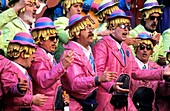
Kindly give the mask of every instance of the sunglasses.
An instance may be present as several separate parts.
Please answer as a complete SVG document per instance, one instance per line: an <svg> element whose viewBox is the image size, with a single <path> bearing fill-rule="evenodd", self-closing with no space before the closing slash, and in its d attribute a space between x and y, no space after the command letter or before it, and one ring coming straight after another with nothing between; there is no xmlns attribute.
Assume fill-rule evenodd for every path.
<svg viewBox="0 0 170 111"><path fill-rule="evenodd" d="M152 49L151 45L147 45L145 46L141 44L139 46L140 50L144 50L146 48L148 50L152 50Z"/></svg>
<svg viewBox="0 0 170 111"><path fill-rule="evenodd" d="M50 36L49 39L50 41L54 41L55 39L58 40L58 36Z"/></svg>
<svg viewBox="0 0 170 111"><path fill-rule="evenodd" d="M155 17L158 21L161 20L161 16L150 16L150 18L149 16L150 20L155 20Z"/></svg>
<svg viewBox="0 0 170 111"><path fill-rule="evenodd" d="M131 30L131 26L129 25L121 24L117 25L122 29L126 29L127 28L129 30Z"/></svg>

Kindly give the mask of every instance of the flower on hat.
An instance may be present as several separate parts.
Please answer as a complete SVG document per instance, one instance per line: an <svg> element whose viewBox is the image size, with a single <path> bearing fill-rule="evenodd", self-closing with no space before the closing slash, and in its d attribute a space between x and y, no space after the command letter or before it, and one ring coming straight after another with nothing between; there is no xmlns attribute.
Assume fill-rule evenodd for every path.
<svg viewBox="0 0 170 111"><path fill-rule="evenodd" d="M41 38L44 40L48 40L50 35L54 35L55 33L57 36L57 32L56 27L55 27L53 22L50 18L46 17L42 17L38 19L37 20L35 24L35 27L31 29L31 33L34 39L35 43L36 44L38 45L40 41L40 37Z"/></svg>
<svg viewBox="0 0 170 111"><path fill-rule="evenodd" d="M126 16L125 12L123 10L119 9L115 10L114 10L112 14L109 16L107 20L108 20L107 23L107 28L114 28L115 30L116 26L117 28L119 24L129 24L130 26L130 22L131 16Z"/></svg>
<svg viewBox="0 0 170 111"><path fill-rule="evenodd" d="M70 16L69 22L69 26L66 27L65 30L69 29L70 40L71 39L72 39L76 36L74 35L79 35L80 34L80 30L82 30L86 28L87 26L92 27L93 27L94 21L90 18L89 14L88 16L83 16L79 14L77 14L73 15L71 18Z"/></svg>
<svg viewBox="0 0 170 111"><path fill-rule="evenodd" d="M158 0L147 0L144 4L144 8L140 9L139 11L143 12L142 13L143 18L145 19L149 18L150 15L154 13L157 13L162 14L162 13L161 9L165 6L163 5L159 5L157 1Z"/></svg>
<svg viewBox="0 0 170 111"><path fill-rule="evenodd" d="M99 6L98 12L96 14L99 22L102 23L106 16L106 15L110 15L113 11L119 9L118 6L119 2L114 2L111 0L105 0L101 1L101 2Z"/></svg>
<svg viewBox="0 0 170 111"><path fill-rule="evenodd" d="M15 59L19 57L22 52L24 52L24 57L27 58L35 52L36 46L35 44L34 46L34 41L32 36L30 34L23 32L19 32L21 33L18 33L15 35L13 40L11 40L8 46L7 53L10 58L11 59Z"/></svg>

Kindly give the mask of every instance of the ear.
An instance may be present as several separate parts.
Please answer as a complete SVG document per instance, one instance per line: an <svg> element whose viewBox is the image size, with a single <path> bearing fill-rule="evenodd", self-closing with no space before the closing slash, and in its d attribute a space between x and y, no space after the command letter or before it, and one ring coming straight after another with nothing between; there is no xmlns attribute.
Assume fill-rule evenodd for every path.
<svg viewBox="0 0 170 111"><path fill-rule="evenodd" d="M20 56L22 57L20 58L25 58L24 55L26 53L22 52L21 52Z"/></svg>
<svg viewBox="0 0 170 111"><path fill-rule="evenodd" d="M44 41L41 37L40 40L39 44L42 45Z"/></svg>
<svg viewBox="0 0 170 111"><path fill-rule="evenodd" d="M151 55L154 53L153 48L150 54Z"/></svg>

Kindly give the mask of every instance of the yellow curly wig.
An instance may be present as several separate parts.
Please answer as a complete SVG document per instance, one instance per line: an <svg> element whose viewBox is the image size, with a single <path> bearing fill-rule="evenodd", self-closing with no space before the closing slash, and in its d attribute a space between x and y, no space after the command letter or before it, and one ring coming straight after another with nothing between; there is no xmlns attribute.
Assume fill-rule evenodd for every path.
<svg viewBox="0 0 170 111"><path fill-rule="evenodd" d="M93 28L93 25L90 18L86 18L86 19L76 24L72 27L69 29L69 33L70 39L73 39L74 37L79 35L80 34L80 30L82 30L86 28L88 26Z"/></svg>
<svg viewBox="0 0 170 111"><path fill-rule="evenodd" d="M39 45L40 39L41 38L44 40L48 40L51 34L52 35L56 34L57 35L58 34L55 28L53 29L49 29L51 28L47 29L35 30L31 31L33 32L31 33L34 39L36 45Z"/></svg>
<svg viewBox="0 0 170 111"><path fill-rule="evenodd" d="M110 15L113 11L119 9L118 7L118 3L117 5L112 6L105 9L99 13L97 17L99 22L102 23L106 16L106 15Z"/></svg>
<svg viewBox="0 0 170 111"><path fill-rule="evenodd" d="M83 0L63 0L62 3L63 6L67 11L71 6L72 5L76 3L79 3L83 4L84 3Z"/></svg>
<svg viewBox="0 0 170 111"><path fill-rule="evenodd" d="M8 57L13 60L14 59L16 59L20 56L21 52L24 52L24 57L27 58L31 56L29 55L31 55L35 52L36 48L35 47L27 46L16 43L9 43L8 47L7 52Z"/></svg>
<svg viewBox="0 0 170 111"><path fill-rule="evenodd" d="M115 28L119 26L117 25L124 24L129 24L130 26L130 20L126 18L116 18L114 19L113 17L113 19L107 22L107 27L108 29L112 28L116 29Z"/></svg>
<svg viewBox="0 0 170 111"><path fill-rule="evenodd" d="M142 16L144 19L148 19L151 14L156 13L162 14L161 8L151 8L153 9L149 9L142 12Z"/></svg>

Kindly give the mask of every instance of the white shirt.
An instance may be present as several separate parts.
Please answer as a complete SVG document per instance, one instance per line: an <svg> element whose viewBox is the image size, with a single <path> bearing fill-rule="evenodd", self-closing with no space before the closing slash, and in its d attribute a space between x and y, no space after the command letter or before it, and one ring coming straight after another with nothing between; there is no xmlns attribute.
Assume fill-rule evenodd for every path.
<svg viewBox="0 0 170 111"><path fill-rule="evenodd" d="M73 41L74 43L81 47L84 53L88 60L89 60L90 54L92 54L92 51L90 46L88 46L88 49L87 49L80 44L76 42Z"/></svg>
<svg viewBox="0 0 170 111"><path fill-rule="evenodd" d="M148 69L148 62L145 64L139 60L139 59L135 57L136 62L137 62L140 69L143 69L144 65L146 66L146 69Z"/></svg>
<svg viewBox="0 0 170 111"><path fill-rule="evenodd" d="M18 17L21 21L23 25L27 30L27 33L31 34L30 33L29 28L30 30L30 25L26 23L19 17Z"/></svg>

